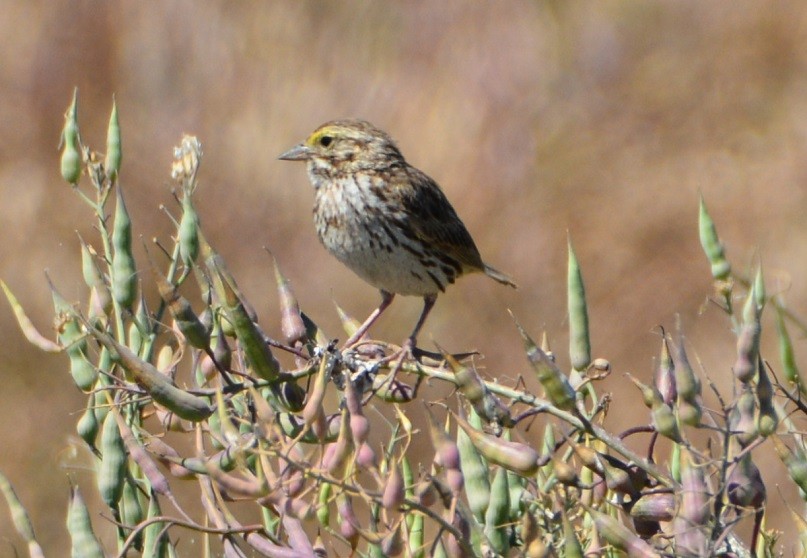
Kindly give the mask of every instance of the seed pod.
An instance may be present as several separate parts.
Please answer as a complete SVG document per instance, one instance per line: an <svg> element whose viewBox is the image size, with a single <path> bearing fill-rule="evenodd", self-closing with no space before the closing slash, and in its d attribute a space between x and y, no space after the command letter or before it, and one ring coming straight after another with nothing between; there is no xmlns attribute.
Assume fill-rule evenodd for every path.
<svg viewBox="0 0 807 558"><path fill-rule="evenodd" d="M387 375L377 374L373 381L373 389L375 396L386 402L395 403L406 403L414 400L414 388L411 386L397 379L390 381Z"/></svg>
<svg viewBox="0 0 807 558"><path fill-rule="evenodd" d="M575 403L576 393L566 377L529 336L517 320L516 325L522 338L528 359L539 381L543 387L547 397L556 407L563 410L570 411L576 408Z"/></svg>
<svg viewBox="0 0 807 558"><path fill-rule="evenodd" d="M183 263L189 267L193 265L199 253L199 237L198 233L200 225L200 219L193 205L190 193L187 190L182 197L182 214L178 229L178 240L180 257Z"/></svg>
<svg viewBox="0 0 807 558"><path fill-rule="evenodd" d="M547 558L551 555L541 539L541 533L537 522L534 515L528 511L521 516L521 537L526 558Z"/></svg>
<svg viewBox="0 0 807 558"><path fill-rule="evenodd" d="M507 481L509 493L509 505L508 515L510 523L515 524L524 512L524 499L526 479L520 475L508 470L507 473ZM507 439L510 440L510 432L508 429L504 434Z"/></svg>
<svg viewBox="0 0 807 558"><path fill-rule="evenodd" d="M278 289L281 313L281 330L287 343L294 345L297 341L304 342L307 338L307 329L303 320L299 304L289 282L281 272L276 259L273 255L273 262L275 277Z"/></svg>
<svg viewBox="0 0 807 558"><path fill-rule="evenodd" d="M168 550L169 544L164 525L160 522L155 522L148 525L143 532L143 558L163 558L169 555ZM157 496L153 492L150 496L147 514L147 519L155 518L162 515Z"/></svg>
<svg viewBox="0 0 807 558"><path fill-rule="evenodd" d="M456 444L440 426L428 406L425 406L429 420L429 430L432 443L436 451L435 458L435 462L444 467L442 468L460 470L460 455Z"/></svg>
<svg viewBox="0 0 807 558"><path fill-rule="evenodd" d="M785 445L778 436L774 435L769 438L773 441L776 453L785 465L791 478L799 488L803 494L807 494L807 457L802 447L797 442L792 450Z"/></svg>
<svg viewBox="0 0 807 558"><path fill-rule="evenodd" d="M76 428L79 435L91 448L95 448L95 442L98 432L100 426L96 414L94 406L94 396L88 397L87 406L84 412L77 423Z"/></svg>
<svg viewBox="0 0 807 558"><path fill-rule="evenodd" d="M323 401L330 374L333 369L334 359L330 354L325 354L321 360L318 372L315 378L302 413L306 428L314 428L314 432L319 436L323 436L325 432ZM317 422L319 423L315 429L314 426Z"/></svg>
<svg viewBox="0 0 807 558"><path fill-rule="evenodd" d="M58 353L63 350L62 346L43 336L36 328L28 317L17 299L9 288L6 283L0 280L0 286L3 290L8 301L11 306L21 330L28 341L43 351L54 353Z"/></svg>
<svg viewBox="0 0 807 558"><path fill-rule="evenodd" d="M677 365L675 369L675 378L677 393L678 416L682 423L691 426L696 426L700 424L702 412L701 403L701 383L695 374L689 362L684 345L684 336L680 334L677 350Z"/></svg>
<svg viewBox="0 0 807 558"><path fill-rule="evenodd" d="M111 273L112 293L114 300L124 308L130 309L137 295L137 272L132 250L132 224L123 196L121 188L119 184L116 189L116 207L112 234L111 238L114 251L112 257Z"/></svg>
<svg viewBox="0 0 807 558"><path fill-rule="evenodd" d="M480 417L484 418L486 422L507 427L513 427L512 417L509 410L495 394L491 393L480 376L474 368L465 366L460 363L450 354L437 345L438 349L454 374L457 387L460 392L469 402Z"/></svg>
<svg viewBox="0 0 807 558"><path fill-rule="evenodd" d="M754 289L749 292L743 311L743 323L738 334L737 347L737 359L733 368L734 375L741 383L749 383L757 373L757 361L761 329L760 324L760 316L756 301Z"/></svg>
<svg viewBox="0 0 807 558"><path fill-rule="evenodd" d="M509 492L506 469L499 467L494 474L491 486L491 495L490 502L485 515L484 532L492 547L498 555L506 555L509 550L509 510L510 506L509 497Z"/></svg>
<svg viewBox="0 0 807 558"><path fill-rule="evenodd" d="M675 372L675 367L669 349L667 337L665 334L662 340L662 346L659 361L654 380L655 386L661 395L664 403L671 405L675 402L677 395Z"/></svg>
<svg viewBox="0 0 807 558"><path fill-rule="evenodd" d="M411 517L412 519L408 529L408 546L410 554L413 558L425 558L424 543L424 515L419 513L417 514L407 514L407 518Z"/></svg>
<svg viewBox="0 0 807 558"><path fill-rule="evenodd" d="M602 513L591 508L587 508L588 514L592 519L596 527L597 531L606 541L617 549L626 553L629 558L659 558L660 556L651 546L629 530L629 529L610 516Z"/></svg>
<svg viewBox="0 0 807 558"><path fill-rule="evenodd" d="M67 526L71 539L71 556L74 558L104 558L104 553L102 548L92 529L89 513L77 486L71 488L71 494L70 503L67 516Z"/></svg>
<svg viewBox="0 0 807 558"><path fill-rule="evenodd" d="M347 416L347 411L343 408L340 426L339 435L333 444L328 445L322 459L322 466L324 470L336 478L342 478L353 454L356 448L349 427L349 422Z"/></svg>
<svg viewBox="0 0 807 558"><path fill-rule="evenodd" d="M341 429L342 417L341 413L335 413L327 416L325 420L327 426L327 430L324 437L321 441L314 432L306 429L304 421L299 417L293 414L281 412L275 415L276 423L281 432L285 435L300 442L309 444L330 443L335 442Z"/></svg>
<svg viewBox="0 0 807 558"><path fill-rule="evenodd" d="M671 493L652 493L641 496L633 505L630 510L631 517L635 520L644 521L667 522L672 520L675 516L675 496Z"/></svg>
<svg viewBox="0 0 807 558"><path fill-rule="evenodd" d="M52 284L50 285L54 307L57 314L56 319L56 328L60 345L65 348L70 360L70 372L76 385L85 392L91 390L97 378L97 372L87 359L86 355L87 347L87 342L71 307L67 302L56 290Z"/></svg>
<svg viewBox="0 0 807 558"><path fill-rule="evenodd" d="M77 120L77 88L75 88L71 104L65 115L65 123L62 133L61 144L62 142L61 169L61 173L64 180L73 185L76 185L80 177L82 168L82 163L79 130Z"/></svg>
<svg viewBox="0 0 807 558"><path fill-rule="evenodd" d="M324 528L329 528L330 524L330 505L332 490L332 485L326 482L321 484L318 494L318 502L316 511L316 515L320 525Z"/></svg>
<svg viewBox="0 0 807 558"><path fill-rule="evenodd" d="M779 346L780 360L782 364L783 374L788 382L797 386L800 392L805 393L805 385L800 375L796 362L792 342L785 323L784 309L777 305L776 308L776 322L779 341Z"/></svg>
<svg viewBox="0 0 807 558"><path fill-rule="evenodd" d="M22 504L8 479L0 472L0 489L8 505L12 521L17 532L27 542L28 546L29 554L31 558L44 558L44 554L36 539L32 524L26 510Z"/></svg>
<svg viewBox="0 0 807 558"><path fill-rule="evenodd" d="M122 494L126 468L126 454L123 441L113 413L109 413L104 421L102 430L101 447L102 456L97 475L98 488L104 502L112 509L116 509Z"/></svg>
<svg viewBox="0 0 807 558"><path fill-rule="evenodd" d="M568 516L564 509L561 509L561 516L564 538L563 546L564 552L564 558L584 558L584 553L581 543Z"/></svg>
<svg viewBox="0 0 807 558"><path fill-rule="evenodd" d="M635 378L629 375L629 379L642 391L643 397L645 404L651 408L651 414L653 425L657 432L677 443L683 442L678 426L676 418L671 407L664 403L662 396L656 388L644 384Z"/></svg>
<svg viewBox="0 0 807 558"><path fill-rule="evenodd" d="M196 423L207 418L213 413L213 408L203 399L176 387L151 364L139 358L126 347L118 343L108 335L92 328L89 332L103 345L109 350L117 354L121 365L131 374L136 382L157 402L175 413L179 417Z"/></svg>
<svg viewBox="0 0 807 558"><path fill-rule="evenodd" d="M112 181L116 180L120 169L122 156L121 141L121 135L117 108L115 100L113 95L113 104L107 131L106 152L104 167L106 175Z"/></svg>
<svg viewBox="0 0 807 558"><path fill-rule="evenodd" d="M466 491L469 506L474 516L480 523L484 522L485 513L489 505L491 489L488 464L473 444L470 438L463 428L459 428L457 432L457 445L460 455L461 469L465 477Z"/></svg>
<svg viewBox="0 0 807 558"><path fill-rule="evenodd" d="M508 441L477 431L466 421L455 415L458 424L469 436L473 444L485 459L491 463L505 468L523 476L532 476L547 460L542 458L534 449L523 443Z"/></svg>
<svg viewBox="0 0 807 558"><path fill-rule="evenodd" d="M382 495L381 503L383 508L390 512L397 511L398 507L403 503L405 496L405 488L403 476L397 462L393 459L389 467L389 473Z"/></svg>
<svg viewBox="0 0 807 558"><path fill-rule="evenodd" d="M746 447L758 437L758 433L754 417L756 405L756 400L753 392L749 386L744 386L743 391L737 399L735 407L730 414L729 419L729 425L733 433L735 433L735 439L740 443L742 447Z"/></svg>
<svg viewBox="0 0 807 558"><path fill-rule="evenodd" d="M337 509L340 519L339 532L347 541L353 551L358 545L359 538L358 521L353 510L352 501L350 497L344 494L337 495Z"/></svg>
<svg viewBox="0 0 807 558"><path fill-rule="evenodd" d="M185 338L190 346L202 350L208 351L210 347L210 332L202 323L193 310L189 301L178 293L177 289L155 270L154 274L160 295L167 306L179 330Z"/></svg>
<svg viewBox="0 0 807 558"><path fill-rule="evenodd" d="M133 486L132 482L127 479L124 483L122 497L120 502L121 514L121 518L124 524L138 526L144 519L145 513L140 502L138 490ZM134 544L138 549L142 543L142 532Z"/></svg>
<svg viewBox="0 0 807 558"><path fill-rule="evenodd" d="M710 263L712 276L718 280L724 281L728 278L731 271L731 267L725 256L724 250L723 246L718 237L715 225L707 210L703 197L701 195L699 209L699 232L701 245Z"/></svg>
<svg viewBox="0 0 807 558"><path fill-rule="evenodd" d="M766 489L759 470L751 459L751 453L747 452L743 455L732 469L727 480L727 495L729 502L736 506L760 509L764 504L766 497Z"/></svg>
<svg viewBox="0 0 807 558"><path fill-rule="evenodd" d="M220 267L215 267L214 284L217 294L223 302L226 317L233 327L237 338L243 350L248 364L253 372L260 378L271 382L278 379L280 372L280 365L264 340L265 336L258 326L250 317L241 299L234 290L233 286L222 273ZM279 398L274 397L274 403L279 405Z"/></svg>
<svg viewBox="0 0 807 558"><path fill-rule="evenodd" d="M710 503L713 497L707 486L703 469L689 450L683 449L682 456L681 503L679 510L679 517L683 519L690 525L707 525L711 516L711 508Z"/></svg>
<svg viewBox="0 0 807 558"><path fill-rule="evenodd" d="M581 271L569 237L568 242L568 305L570 340L570 359L573 368L578 371L582 371L586 369L591 361L591 356L588 317L584 286Z"/></svg>
<svg viewBox="0 0 807 558"><path fill-rule="evenodd" d="M759 406L759 411L756 418L756 424L757 430L761 436L767 437L775 432L779 421L773 400L773 387L768 376L765 366L760 355L758 358L758 371L756 389L756 393Z"/></svg>

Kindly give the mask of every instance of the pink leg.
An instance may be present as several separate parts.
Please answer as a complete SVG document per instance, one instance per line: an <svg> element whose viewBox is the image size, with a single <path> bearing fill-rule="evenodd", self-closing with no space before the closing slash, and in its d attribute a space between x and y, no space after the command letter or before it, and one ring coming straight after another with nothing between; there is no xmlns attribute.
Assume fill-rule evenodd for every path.
<svg viewBox="0 0 807 558"><path fill-rule="evenodd" d="M381 293L382 299L380 304L370 315L354 334L345 342L344 347L349 347L353 345L363 337L368 330L383 312L383 311L387 309L394 299L394 293L390 293L382 290Z"/></svg>
<svg viewBox="0 0 807 558"><path fill-rule="evenodd" d="M414 329L410 335L406 342L406 348L413 349L416 345L416 338L426 319L436 301L437 295L426 295L424 298L424 307Z"/></svg>

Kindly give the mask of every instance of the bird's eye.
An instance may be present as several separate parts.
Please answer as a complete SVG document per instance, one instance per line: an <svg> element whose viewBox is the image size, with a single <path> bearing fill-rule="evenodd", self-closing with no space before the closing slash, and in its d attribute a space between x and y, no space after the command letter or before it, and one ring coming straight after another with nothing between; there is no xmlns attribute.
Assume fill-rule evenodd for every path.
<svg viewBox="0 0 807 558"><path fill-rule="evenodd" d="M330 136L325 135L321 137L319 141L320 145L324 147L327 147L332 144L333 138Z"/></svg>

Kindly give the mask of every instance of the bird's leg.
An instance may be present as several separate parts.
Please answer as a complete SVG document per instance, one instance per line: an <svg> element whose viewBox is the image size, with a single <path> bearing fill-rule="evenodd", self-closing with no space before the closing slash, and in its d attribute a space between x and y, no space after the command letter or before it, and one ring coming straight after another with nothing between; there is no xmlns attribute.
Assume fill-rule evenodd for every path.
<svg viewBox="0 0 807 558"><path fill-rule="evenodd" d="M395 294L382 290L381 291L382 300L379 305L349 339L345 342L344 347L346 348L352 346L363 337L368 330L383 312L383 311L387 309L394 299Z"/></svg>
<svg viewBox="0 0 807 558"><path fill-rule="evenodd" d="M425 321L436 301L437 295L435 294L432 294L424 296L424 305L420 316L412 332L404 344L404 349L410 352L415 348L417 336Z"/></svg>

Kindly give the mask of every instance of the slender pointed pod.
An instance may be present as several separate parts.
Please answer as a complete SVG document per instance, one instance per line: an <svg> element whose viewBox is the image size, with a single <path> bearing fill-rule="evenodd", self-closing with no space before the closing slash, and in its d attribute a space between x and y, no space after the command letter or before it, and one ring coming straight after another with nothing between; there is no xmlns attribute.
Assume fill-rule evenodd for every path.
<svg viewBox="0 0 807 558"><path fill-rule="evenodd" d="M591 361L591 353L587 307L585 292L581 270L571 242L569 237L568 242L568 274L567 278L568 284L568 309L570 338L569 345L571 363L573 368L578 371L586 370Z"/></svg>

